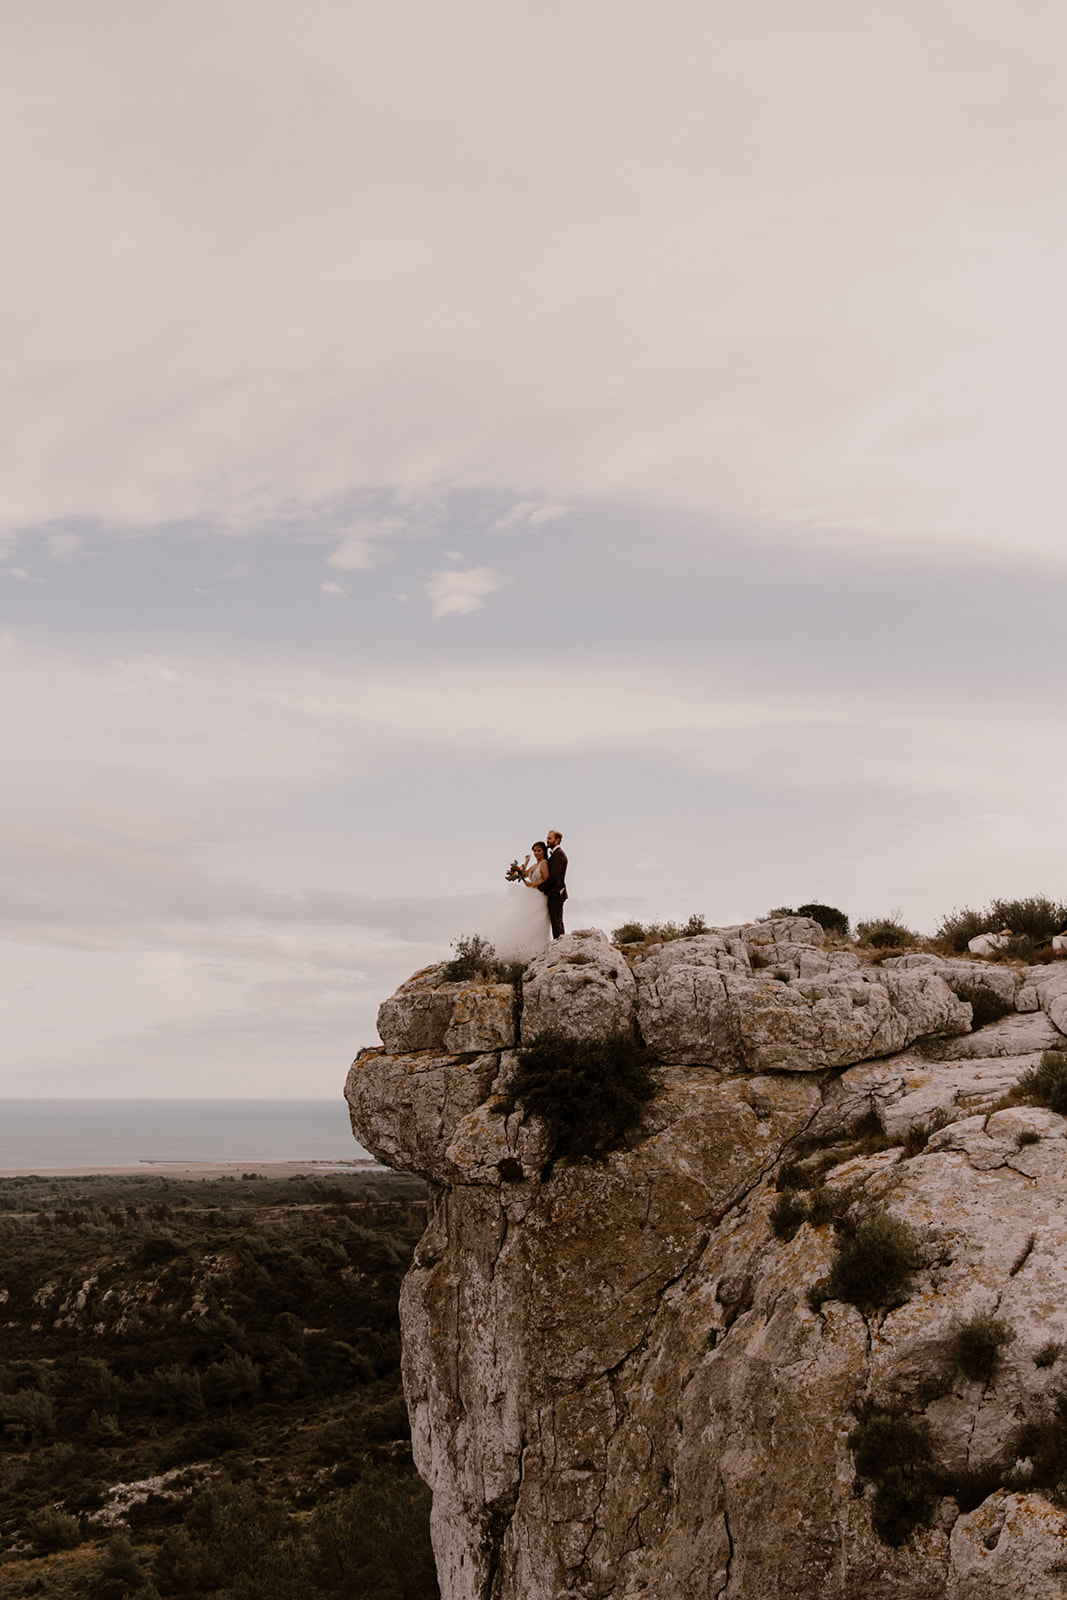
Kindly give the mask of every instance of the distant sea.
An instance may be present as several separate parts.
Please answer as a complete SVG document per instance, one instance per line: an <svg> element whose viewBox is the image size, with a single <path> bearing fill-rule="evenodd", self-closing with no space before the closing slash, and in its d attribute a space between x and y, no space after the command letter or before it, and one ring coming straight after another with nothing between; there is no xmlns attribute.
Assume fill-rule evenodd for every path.
<svg viewBox="0 0 1067 1600"><path fill-rule="evenodd" d="M329 1100L59 1099L0 1099L0 1170L130 1166L154 1162L252 1162L293 1161L340 1162L367 1157L367 1152L352 1137L346 1104L340 1097Z"/></svg>

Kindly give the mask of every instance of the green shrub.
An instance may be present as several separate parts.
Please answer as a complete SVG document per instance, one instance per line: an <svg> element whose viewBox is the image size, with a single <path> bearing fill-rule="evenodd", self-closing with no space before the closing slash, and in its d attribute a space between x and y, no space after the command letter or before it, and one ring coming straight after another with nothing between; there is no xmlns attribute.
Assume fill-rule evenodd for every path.
<svg viewBox="0 0 1067 1600"><path fill-rule="evenodd" d="M1062 1351L1062 1345L1054 1341L1049 1341L1034 1356L1034 1364L1039 1368L1045 1369L1054 1366Z"/></svg>
<svg viewBox="0 0 1067 1600"><path fill-rule="evenodd" d="M1027 1071L1020 1079L1010 1098L1044 1106L1058 1114L1067 1116L1067 1050L1048 1050L1043 1053L1040 1065Z"/></svg>
<svg viewBox="0 0 1067 1600"><path fill-rule="evenodd" d="M999 1362L1001 1349L1015 1339L1015 1331L1006 1321L996 1318L990 1311L983 1311L958 1324L949 1342L948 1351L949 1358L955 1367L969 1380L988 1382L992 1377Z"/></svg>
<svg viewBox="0 0 1067 1600"><path fill-rule="evenodd" d="M895 912L886 917L857 922L856 936L858 941L879 949L900 949L920 942L919 935L905 926L900 919L900 914Z"/></svg>
<svg viewBox="0 0 1067 1600"><path fill-rule="evenodd" d="M965 952L971 939L981 934L998 930L999 925L995 924L986 913L965 908L961 910L954 910L944 916L935 931L935 939L949 945L951 949L957 953Z"/></svg>
<svg viewBox="0 0 1067 1600"><path fill-rule="evenodd" d="M938 926L935 937L950 945L957 953L965 951L970 940L981 934L1010 929L1017 938L1027 937L1036 945L1047 943L1067 920L1067 903L1054 901L1045 895L1016 900L994 899L984 911L979 912L967 908L947 914Z"/></svg>
<svg viewBox="0 0 1067 1600"><path fill-rule="evenodd" d="M982 983L959 982L955 986L955 993L960 1000L970 1003L972 1007L972 1028L978 1029L1014 1012L1014 1006L986 984Z"/></svg>
<svg viewBox="0 0 1067 1600"><path fill-rule="evenodd" d="M852 1237L844 1239L838 1246L826 1284L825 1298L838 1299L855 1305L863 1311L902 1301L910 1290L912 1273L919 1265L917 1238L911 1225L885 1211L875 1211L860 1223Z"/></svg>
<svg viewBox="0 0 1067 1600"><path fill-rule="evenodd" d="M28 1521L27 1530L30 1541L35 1549L44 1553L73 1549L83 1541L79 1520L57 1508L49 1507L39 1511Z"/></svg>
<svg viewBox="0 0 1067 1600"><path fill-rule="evenodd" d="M526 1112L544 1117L554 1132L554 1153L573 1162L591 1156L635 1126L656 1089L645 1048L627 1031L596 1039L574 1038L556 1027L545 1031L518 1052L517 1070L510 1087L510 1100L521 1103Z"/></svg>
<svg viewBox="0 0 1067 1600"><path fill-rule="evenodd" d="M108 1541L97 1579L93 1587L93 1600L111 1600L112 1596L123 1597L145 1586L147 1579L137 1555L128 1537L117 1532Z"/></svg>
<svg viewBox="0 0 1067 1600"><path fill-rule="evenodd" d="M633 921L625 923L612 932L612 941L617 945L640 943L653 938L663 942L703 935L711 931L703 914L694 912L684 924L671 921L654 921L646 925Z"/></svg>
<svg viewBox="0 0 1067 1600"><path fill-rule="evenodd" d="M1028 935L1013 935L993 951L991 959L996 962L1018 961L1028 965L1036 962L1038 951L1034 940Z"/></svg>
<svg viewBox="0 0 1067 1600"><path fill-rule="evenodd" d="M798 1165L792 1162L787 1162L780 1167L775 1180L775 1186L778 1191L787 1190L797 1190L809 1187L810 1181Z"/></svg>
<svg viewBox="0 0 1067 1600"><path fill-rule="evenodd" d="M795 915L809 918L817 922L827 934L836 935L846 939L849 935L850 924L848 915L836 908L816 903L798 906Z"/></svg>
<svg viewBox="0 0 1067 1600"><path fill-rule="evenodd" d="M774 1236L780 1240L788 1241L793 1238L801 1225L808 1217L808 1207L793 1189L787 1188L780 1193L770 1212L769 1218Z"/></svg>
<svg viewBox="0 0 1067 1600"><path fill-rule="evenodd" d="M814 1227L819 1227L835 1220L846 1212L852 1200L852 1190L847 1187L828 1187L824 1185L811 1191L809 1199L809 1220Z"/></svg>
<svg viewBox="0 0 1067 1600"><path fill-rule="evenodd" d="M473 982L480 979L491 982L520 984L525 965L522 961L505 961L497 959L494 946L478 934L453 940L454 957L445 967L441 977L443 982Z"/></svg>
<svg viewBox="0 0 1067 1600"><path fill-rule="evenodd" d="M1045 896L1034 896L1016 900L995 899L991 902L989 913L997 927L1008 928L1018 937L1028 937L1036 944L1049 942L1067 920L1067 902L1056 902Z"/></svg>
<svg viewBox="0 0 1067 1600"><path fill-rule="evenodd" d="M898 1546L906 1542L914 1528L928 1523L934 1508L931 1438L926 1419L878 1412L865 1419L850 1433L848 1442L854 1456L857 1475L875 1485L872 1503L872 1527L877 1537L887 1545Z"/></svg>

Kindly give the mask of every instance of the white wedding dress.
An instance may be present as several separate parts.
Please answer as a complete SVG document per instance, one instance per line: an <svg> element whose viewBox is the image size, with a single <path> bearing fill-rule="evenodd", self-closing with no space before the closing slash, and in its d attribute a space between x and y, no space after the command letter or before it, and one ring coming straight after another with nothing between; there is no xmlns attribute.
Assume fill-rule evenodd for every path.
<svg viewBox="0 0 1067 1600"><path fill-rule="evenodd" d="M547 948L551 941L551 927L546 896L539 890L522 883L513 883L508 885L500 904L491 911L478 932L493 945L497 958L506 961L531 959Z"/></svg>

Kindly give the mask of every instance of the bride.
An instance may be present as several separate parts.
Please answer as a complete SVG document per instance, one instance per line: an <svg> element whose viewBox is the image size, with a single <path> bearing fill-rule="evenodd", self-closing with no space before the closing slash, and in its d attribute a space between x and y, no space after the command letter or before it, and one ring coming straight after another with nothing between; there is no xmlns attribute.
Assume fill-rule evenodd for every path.
<svg viewBox="0 0 1067 1600"><path fill-rule="evenodd" d="M546 949L551 941L551 928L546 897L538 887L548 876L548 846L541 840L532 845L533 864L528 853L522 864L524 875L522 879L509 884L502 903L486 920L482 934L493 945L498 958L506 961L531 958Z"/></svg>

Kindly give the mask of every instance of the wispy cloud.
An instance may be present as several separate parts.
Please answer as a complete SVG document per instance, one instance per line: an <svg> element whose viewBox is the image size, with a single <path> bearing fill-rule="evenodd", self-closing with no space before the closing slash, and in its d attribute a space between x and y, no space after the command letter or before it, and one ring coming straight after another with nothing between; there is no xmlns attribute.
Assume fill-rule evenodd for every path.
<svg viewBox="0 0 1067 1600"><path fill-rule="evenodd" d="M536 527L566 517L569 513L570 507L560 504L546 504L536 501L519 501L507 512L493 521L488 530L492 534L504 533L520 526Z"/></svg>
<svg viewBox="0 0 1067 1600"><path fill-rule="evenodd" d="M323 581L320 587L323 593L335 598L347 598L347 592L336 582L331 580Z"/></svg>
<svg viewBox="0 0 1067 1600"><path fill-rule="evenodd" d="M348 534L327 559L328 564L337 569L351 572L372 570L389 560L390 552L384 544L356 534Z"/></svg>
<svg viewBox="0 0 1067 1600"><path fill-rule="evenodd" d="M463 571L446 571L435 574L425 587L432 601L434 616L439 618L450 615L467 614L482 609L488 596L500 590L509 581L488 567L480 566Z"/></svg>

